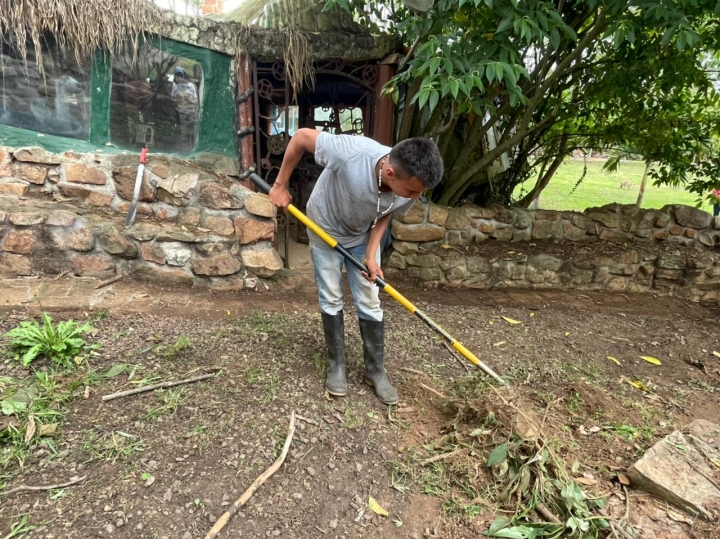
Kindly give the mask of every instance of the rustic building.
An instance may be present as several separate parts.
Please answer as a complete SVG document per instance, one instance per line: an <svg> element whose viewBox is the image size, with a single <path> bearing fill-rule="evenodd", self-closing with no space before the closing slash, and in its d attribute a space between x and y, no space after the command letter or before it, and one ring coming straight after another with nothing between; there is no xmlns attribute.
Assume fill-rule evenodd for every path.
<svg viewBox="0 0 720 539"><path fill-rule="evenodd" d="M219 288L253 286L256 277L272 276L283 267L278 247L286 256L290 223L280 218L264 196L253 192L246 179L253 170L272 182L290 136L297 128L307 126L337 132L372 135L390 144L392 131L392 103L380 96L380 88L392 75L392 53L398 46L389 36L371 34L342 12L322 13L320 6L308 0L248 2L234 13L222 16L222 0L205 0L200 19L164 11L143 0L118 0L111 15L90 0L76 2L72 7L47 0L19 0L15 9L0 14L2 80L0 87L0 273L7 275L68 272L103 277L122 272L165 281L204 284ZM136 223L126 230L122 225L132 196L141 148L149 148ZM302 208L319 172L309 160L300 167L292 184ZM80 16L67 17L68 8Z"/></svg>

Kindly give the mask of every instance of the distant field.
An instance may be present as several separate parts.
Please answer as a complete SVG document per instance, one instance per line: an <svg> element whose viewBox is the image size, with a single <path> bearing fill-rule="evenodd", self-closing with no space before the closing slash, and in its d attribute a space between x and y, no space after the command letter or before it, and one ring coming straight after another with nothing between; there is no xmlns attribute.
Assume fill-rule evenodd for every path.
<svg viewBox="0 0 720 539"><path fill-rule="evenodd" d="M589 161L587 175L575 192L570 194L578 180L582 176L583 160L569 160L561 166L540 197L540 208L545 209L582 211L589 207L601 206L610 203L635 204L645 164L638 162L621 163L618 173L608 174L602 171L603 161ZM675 189L668 187L655 187L649 178L642 205L645 208L660 208L667 204L683 204L695 206L697 197L681 189ZM620 189L620 183L626 180L633 182L632 189ZM525 190L533 188L535 180L525 182ZM516 195L520 194L521 186L517 186ZM706 206L706 211L712 212L712 206Z"/></svg>

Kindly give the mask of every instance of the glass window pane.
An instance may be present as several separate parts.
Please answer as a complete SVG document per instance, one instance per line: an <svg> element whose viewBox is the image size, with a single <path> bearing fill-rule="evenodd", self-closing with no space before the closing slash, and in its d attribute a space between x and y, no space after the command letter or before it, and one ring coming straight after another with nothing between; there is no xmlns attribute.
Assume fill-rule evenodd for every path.
<svg viewBox="0 0 720 539"><path fill-rule="evenodd" d="M162 152L189 153L196 147L203 83L203 71L201 66L193 60L168 53L146 43L141 46L138 62L133 63L130 54L113 62L112 77L110 138L113 143L123 148L139 148L146 147Z"/></svg>
<svg viewBox="0 0 720 539"><path fill-rule="evenodd" d="M29 44L27 48L27 65L14 45L3 41L0 57L0 124L23 128L38 132L72 138L86 140L89 134L91 109L90 100L90 62L85 66L78 66L72 51L64 51L49 37L42 40L42 51L41 60L44 73L40 71L34 47Z"/></svg>

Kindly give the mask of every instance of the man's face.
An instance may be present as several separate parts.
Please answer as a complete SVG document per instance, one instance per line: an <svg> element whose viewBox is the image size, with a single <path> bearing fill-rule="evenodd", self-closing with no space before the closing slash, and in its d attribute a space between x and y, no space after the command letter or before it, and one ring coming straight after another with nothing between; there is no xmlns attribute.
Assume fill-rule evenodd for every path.
<svg viewBox="0 0 720 539"><path fill-rule="evenodd" d="M399 197L408 198L415 200L427 189L424 184L417 176L410 177L397 174L390 165L386 169L384 181L392 191L393 193Z"/></svg>

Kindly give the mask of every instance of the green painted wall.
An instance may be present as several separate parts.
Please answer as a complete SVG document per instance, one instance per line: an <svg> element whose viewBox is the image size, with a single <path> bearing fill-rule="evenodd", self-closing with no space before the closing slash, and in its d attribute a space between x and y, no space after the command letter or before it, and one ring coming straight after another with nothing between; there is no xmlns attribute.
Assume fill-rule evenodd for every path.
<svg viewBox="0 0 720 539"><path fill-rule="evenodd" d="M203 70L202 112L198 129L198 142L194 151L187 157L191 158L202 153L214 153L237 159L236 137L234 131L234 91L230 80L232 59L228 56L205 49L164 39L151 39L154 46L170 53L188 58L199 63ZM134 150L109 146L110 99L112 76L111 65L105 54L98 52L93 59L91 77L92 86L91 103L92 111L89 140L83 141L42 134L27 130L8 126L0 125L0 145L13 147L28 146L40 146L50 151L58 153L70 150L82 152L102 151L108 153L117 153Z"/></svg>

